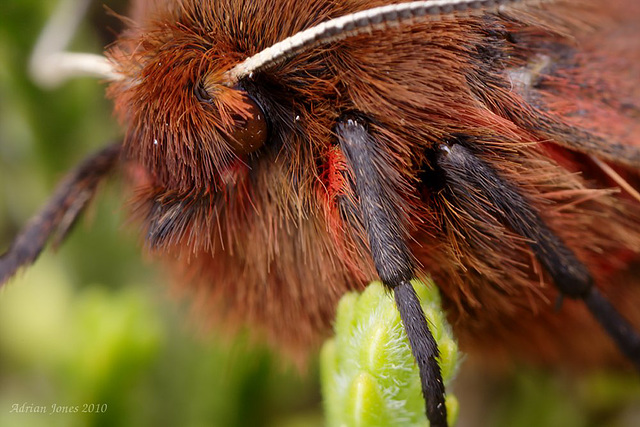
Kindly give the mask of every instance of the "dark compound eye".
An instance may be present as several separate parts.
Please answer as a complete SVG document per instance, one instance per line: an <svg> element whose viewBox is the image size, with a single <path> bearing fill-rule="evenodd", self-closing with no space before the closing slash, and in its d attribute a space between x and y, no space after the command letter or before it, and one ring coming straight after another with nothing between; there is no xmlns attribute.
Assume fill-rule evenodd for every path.
<svg viewBox="0 0 640 427"><path fill-rule="evenodd" d="M245 155L254 152L264 145L266 141L268 131L266 117L264 113L260 107L247 92L241 89L237 89L241 95L242 101L245 105L243 114L233 114L234 125L228 134L226 140L237 155ZM213 105L213 99L203 82L194 87L194 94L198 101L204 104Z"/></svg>
<svg viewBox="0 0 640 427"><path fill-rule="evenodd" d="M227 141L238 155L242 155L251 153L257 150L264 145L267 139L268 128L267 127L267 121L264 113L258 104L245 92L243 94L243 101L247 106L245 116L238 114L233 116L235 122L234 127Z"/></svg>
<svg viewBox="0 0 640 427"><path fill-rule="evenodd" d="M207 91L203 83L200 83L196 85L195 84L194 93L199 102L205 103L210 105L213 101L211 97Z"/></svg>

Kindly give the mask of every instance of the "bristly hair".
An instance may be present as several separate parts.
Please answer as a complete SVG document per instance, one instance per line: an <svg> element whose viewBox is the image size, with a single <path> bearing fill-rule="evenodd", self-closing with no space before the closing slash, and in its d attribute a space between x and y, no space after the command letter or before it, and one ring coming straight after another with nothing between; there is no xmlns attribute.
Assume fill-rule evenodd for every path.
<svg viewBox="0 0 640 427"><path fill-rule="evenodd" d="M106 53L126 77L111 84L108 91L127 130L124 156L141 171L134 202L150 251L174 263L181 283L193 282L203 312L239 326L247 321L296 354L308 352L327 329L338 297L376 277L363 229L354 213L357 199L344 160L335 144L334 125L346 113L357 112L367 118L370 133L383 142L379 154L404 195L397 202L409 219L411 249L422 269L435 277L464 347L484 350L477 354L510 355L552 363L573 362L586 365L618 357L604 335L593 333L601 352L585 352L584 341L570 331L597 327L580 306L568 301L559 315L550 310L557 293L525 240L480 203L463 203L447 186L434 154L441 143L461 144L520 192L546 225L590 268L596 282L634 322L637 318L615 286L625 267L640 251L640 219L633 201L609 188L616 184L589 157L629 165L612 167L632 186L638 183L629 172L639 147L631 135L640 135L638 91L629 75L638 71L637 42L632 36L617 48L613 28L620 30L634 15L625 4L580 0L586 8L574 9L575 2L523 2L527 7L457 14L445 19L405 22L312 47L254 72L229 88L228 77L234 66L285 39L335 18L386 5L383 1L228 0L207 2L163 2L133 18L137 23ZM245 99L251 99L267 116L268 141L253 153L240 155L226 140L238 112L249 111ZM605 70L606 79L592 83L594 66ZM619 63L613 65L602 45L616 50ZM620 102L607 95L622 92ZM580 106L570 105L569 99L580 99ZM591 42L594 31L603 37ZM545 328L558 330L551 337ZM606 251L617 256L604 259Z"/></svg>

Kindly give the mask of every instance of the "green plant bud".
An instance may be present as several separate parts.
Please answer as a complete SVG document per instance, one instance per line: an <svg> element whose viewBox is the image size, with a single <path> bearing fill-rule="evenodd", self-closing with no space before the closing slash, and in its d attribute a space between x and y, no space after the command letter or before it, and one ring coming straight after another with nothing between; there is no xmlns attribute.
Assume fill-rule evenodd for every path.
<svg viewBox="0 0 640 427"><path fill-rule="evenodd" d="M321 378L327 422L328 426L366 427L371 426L429 426L425 414L418 369L392 296L380 282L372 282L362 294L352 293L345 295L339 303L335 323L335 337L325 343L321 355ZM458 348L440 305L440 298L436 287L416 280L413 284L440 350L440 364L445 385L451 380L455 373L459 358ZM454 424L458 411L458 403L454 396L447 395L446 402L450 425Z"/></svg>

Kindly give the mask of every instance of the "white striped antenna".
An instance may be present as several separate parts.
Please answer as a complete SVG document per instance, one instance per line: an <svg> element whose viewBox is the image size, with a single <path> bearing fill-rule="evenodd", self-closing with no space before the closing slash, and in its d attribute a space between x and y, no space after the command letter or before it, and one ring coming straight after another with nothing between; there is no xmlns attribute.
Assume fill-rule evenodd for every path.
<svg viewBox="0 0 640 427"><path fill-rule="evenodd" d="M227 74L227 85L232 86L242 79L281 63L295 55L311 48L377 30L421 20L436 19L456 14L495 10L505 5L514 4L539 3L543 0L428 0L394 4L369 9L326 21L314 27L304 30L269 47L248 58L230 70Z"/></svg>
<svg viewBox="0 0 640 427"><path fill-rule="evenodd" d="M477 11L490 11L509 4L519 4L538 3L552 0L429 0L394 4L369 9L326 21L314 27L304 30L273 45L250 57L227 72L225 85L232 86L242 79L281 63L295 55L311 48L376 30L423 20L434 19ZM124 77L116 71L114 65L104 55L68 52L66 49L87 9L90 0L62 0L40 36L32 53L30 64L30 73L35 81L44 87L54 87L73 77L90 76L111 80L119 80Z"/></svg>
<svg viewBox="0 0 640 427"><path fill-rule="evenodd" d="M115 72L113 64L104 56L96 54L68 52L67 48L87 10L90 0L63 0L59 4L40 35L37 41L30 58L29 71L32 78L37 84L47 88L55 88L70 78L85 76L101 78L109 80L117 80L123 77Z"/></svg>

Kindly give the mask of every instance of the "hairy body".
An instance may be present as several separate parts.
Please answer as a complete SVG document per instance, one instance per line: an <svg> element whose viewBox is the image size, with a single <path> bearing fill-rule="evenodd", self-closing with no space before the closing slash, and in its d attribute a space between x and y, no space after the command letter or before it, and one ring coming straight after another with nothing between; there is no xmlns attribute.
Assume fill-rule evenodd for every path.
<svg viewBox="0 0 640 427"><path fill-rule="evenodd" d="M238 110L250 121L249 105L234 88L224 86L224 73L245 58L297 32L337 16L384 4L380 1L184 0L135 2L131 27L107 53L125 78L110 85L108 92L127 131L122 155L133 182L133 210L142 225L149 252L173 265L177 281L194 293L198 306L215 320L236 326L245 324L296 356L314 348L328 331L338 298L348 290L358 289L377 276L363 227L357 215L353 183L334 133L335 123L345 114L356 112L369 120L369 132L385 144L379 151L390 185L399 190L397 203L406 219L411 248L420 269L436 280L462 348L476 357L525 359L536 362L585 366L621 360L614 345L580 303L567 300L556 310L559 294L529 242L472 188L464 188L436 161L442 143L463 145L518 191L538 215L530 227L546 226L589 268L597 286L632 323L639 326L637 261L640 250L639 202L619 188L590 156L606 161L632 184L638 184L640 133L640 8L628 0L604 4L595 0L553 3L389 28L312 49L240 83L269 118L267 143L250 152L240 152L227 141ZM197 93L215 94L212 109Z"/></svg>

